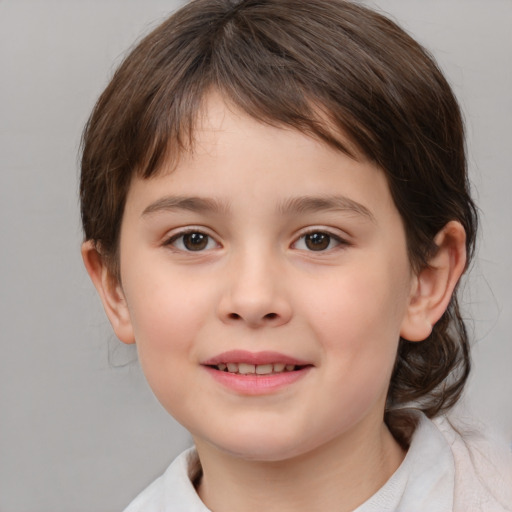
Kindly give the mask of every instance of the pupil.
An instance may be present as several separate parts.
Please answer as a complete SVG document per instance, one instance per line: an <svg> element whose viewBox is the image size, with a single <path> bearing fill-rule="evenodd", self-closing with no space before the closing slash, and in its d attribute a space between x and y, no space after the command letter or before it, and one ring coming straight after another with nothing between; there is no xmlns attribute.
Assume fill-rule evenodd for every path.
<svg viewBox="0 0 512 512"><path fill-rule="evenodd" d="M330 241L330 236L323 233L314 233L306 235L305 241L307 248L314 251L318 251L326 249L329 245Z"/></svg>
<svg viewBox="0 0 512 512"><path fill-rule="evenodd" d="M184 235L183 240L184 245L188 250L193 251L198 251L203 249L207 246L208 240L208 236L204 234L200 233L191 233Z"/></svg>

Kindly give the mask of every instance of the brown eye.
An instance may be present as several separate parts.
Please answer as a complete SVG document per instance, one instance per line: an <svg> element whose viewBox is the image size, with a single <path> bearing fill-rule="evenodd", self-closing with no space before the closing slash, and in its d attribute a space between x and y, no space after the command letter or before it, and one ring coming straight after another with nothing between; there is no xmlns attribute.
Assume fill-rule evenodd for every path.
<svg viewBox="0 0 512 512"><path fill-rule="evenodd" d="M198 232L194 232L183 235L183 245L187 250L192 251L199 251L203 250L208 246L209 238L206 234Z"/></svg>
<svg viewBox="0 0 512 512"><path fill-rule="evenodd" d="M304 242L307 248L312 251L322 251L326 249L330 246L331 242L331 236L325 233L319 232L314 232L304 236Z"/></svg>
<svg viewBox="0 0 512 512"><path fill-rule="evenodd" d="M202 232L196 231L189 231L176 234L165 244L171 246L180 251L189 252L196 252L213 249L218 246L214 239L210 236Z"/></svg>

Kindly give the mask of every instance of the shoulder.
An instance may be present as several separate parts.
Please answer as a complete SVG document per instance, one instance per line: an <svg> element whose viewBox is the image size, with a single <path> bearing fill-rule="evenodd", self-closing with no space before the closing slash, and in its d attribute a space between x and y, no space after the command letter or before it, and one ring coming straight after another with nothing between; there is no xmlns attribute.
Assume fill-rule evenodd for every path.
<svg viewBox="0 0 512 512"><path fill-rule="evenodd" d="M163 475L154 481L145 489L125 508L123 512L141 512L144 510L148 510L148 512L153 512L160 511L161 507L158 506L163 500Z"/></svg>
<svg viewBox="0 0 512 512"><path fill-rule="evenodd" d="M512 455L508 446L495 435L489 434L490 430L480 425L476 426L459 418L443 416L430 421L442 435L450 448L453 456L455 470L454 493L454 511L487 511L491 512L512 511Z"/></svg>
<svg viewBox="0 0 512 512"><path fill-rule="evenodd" d="M208 512L208 510L200 500L195 490L190 478L190 471L195 465L197 458L196 453L194 449L189 449L179 455L161 476L154 481L133 500L123 512Z"/></svg>
<svg viewBox="0 0 512 512"><path fill-rule="evenodd" d="M475 420L468 420L459 414L439 417L432 420L427 418L421 411L414 409L402 409L393 412L391 427L396 437L409 446L406 458L391 480L396 483L397 476L401 475L404 482L400 503L401 507L388 509L406 511L417 510L461 512L512 512L512 455L506 442L500 442L498 436L490 434L491 430L483 425L477 425Z"/></svg>

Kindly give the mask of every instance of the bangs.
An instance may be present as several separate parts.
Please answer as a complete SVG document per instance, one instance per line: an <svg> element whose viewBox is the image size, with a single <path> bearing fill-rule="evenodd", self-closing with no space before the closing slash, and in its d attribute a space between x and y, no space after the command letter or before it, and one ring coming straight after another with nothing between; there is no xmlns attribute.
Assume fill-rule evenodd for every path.
<svg viewBox="0 0 512 512"><path fill-rule="evenodd" d="M244 9L233 9L222 16L217 15L211 24L211 31L205 31L204 26L188 27L186 33L179 32L180 21L173 19L173 33L165 36L165 47L159 48L158 41L152 43L151 50L155 55L147 55L146 76L138 78L137 90L132 90L132 97L140 101L139 107L131 101L132 118L139 120L137 129L132 135L130 160L140 176L149 178L166 162L166 166L175 164L181 152L192 150L195 130L207 96L214 91L220 94L228 104L264 124L293 128L322 141L354 158L359 154L378 161L374 127L364 121L375 118L372 105L376 88L366 84L375 80L374 48L364 48L351 34L343 32L333 21L332 33L311 14L318 6L303 4L292 15L285 1L281 6L285 20L279 20L279 5L271 4L272 16L264 12L269 9L265 2L243 2ZM348 13L354 17L358 8L352 4ZM210 2L209 9L221 8L218 2ZM357 24L356 20L344 19L345 25ZM309 18L307 27L304 22L304 16Z"/></svg>

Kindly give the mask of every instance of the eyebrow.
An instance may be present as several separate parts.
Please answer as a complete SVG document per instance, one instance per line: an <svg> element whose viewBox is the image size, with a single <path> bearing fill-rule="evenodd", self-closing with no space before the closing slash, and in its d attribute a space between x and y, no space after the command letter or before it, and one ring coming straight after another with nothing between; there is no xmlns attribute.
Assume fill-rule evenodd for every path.
<svg viewBox="0 0 512 512"><path fill-rule="evenodd" d="M372 222L376 222L375 218L371 211L363 205L351 199L344 196L334 195L326 196L305 196L295 197L285 200L278 205L278 211L282 214L304 214L331 210L352 212L367 218ZM157 200L146 207L142 213L142 217L160 212L181 210L185 210L200 213L227 213L229 210L229 203L211 198L206 198L191 196L166 196Z"/></svg>
<svg viewBox="0 0 512 512"><path fill-rule="evenodd" d="M335 195L328 195L326 196L304 196L292 198L285 201L279 206L279 212L286 214L301 214L332 210L337 211L345 211L352 212L364 217L376 224L376 219L370 210L363 205L345 196Z"/></svg>
<svg viewBox="0 0 512 512"><path fill-rule="evenodd" d="M201 213L227 212L229 209L228 203L209 198L181 196L165 196L152 203L143 210L141 217L155 213L169 211L184 210Z"/></svg>

